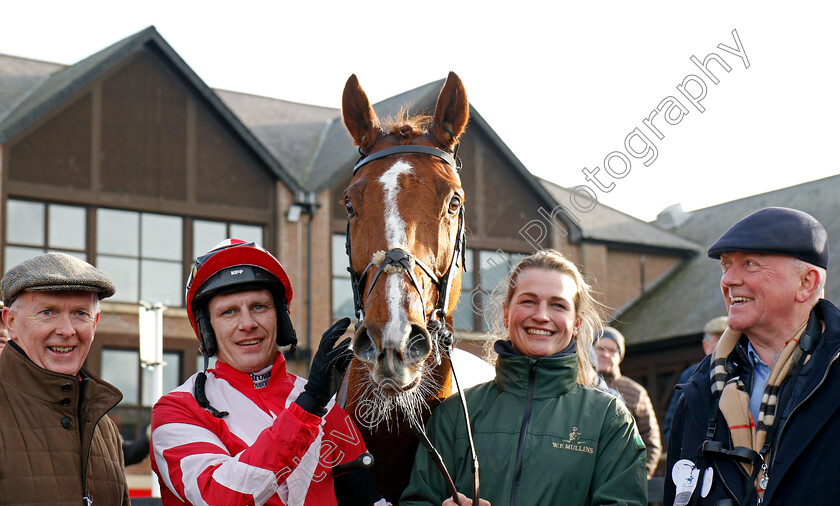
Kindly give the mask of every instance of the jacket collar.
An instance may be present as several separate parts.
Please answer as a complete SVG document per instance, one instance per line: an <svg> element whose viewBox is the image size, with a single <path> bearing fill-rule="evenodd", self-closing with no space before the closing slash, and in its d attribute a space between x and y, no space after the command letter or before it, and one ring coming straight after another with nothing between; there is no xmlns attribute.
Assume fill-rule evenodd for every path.
<svg viewBox="0 0 840 506"><path fill-rule="evenodd" d="M252 378L250 374L238 370L226 363L217 360L214 375L227 381L236 389L243 392L255 390ZM273 365L271 371L271 376L265 390L270 390L272 386L278 382L285 381L287 375L285 359L280 351L276 351Z"/></svg>
<svg viewBox="0 0 840 506"><path fill-rule="evenodd" d="M35 364L15 342L10 340L0 358L0 382L24 394L46 402L56 402L60 399L70 396L80 396L83 385L91 382L102 386L108 403L113 400L115 406L122 398L122 394L117 388L102 380L83 367L76 376L59 373L45 369Z"/></svg>
<svg viewBox="0 0 840 506"><path fill-rule="evenodd" d="M496 364L496 377L494 381L497 387L501 390L511 394L524 397L527 393L530 372L533 367L535 371L534 398L555 398L573 388L577 383L577 355L574 351L573 342L570 347L550 357L543 357L535 359L521 355L511 346L509 341L498 341L494 347L499 354Z"/></svg>
<svg viewBox="0 0 840 506"><path fill-rule="evenodd" d="M122 400L122 394L117 388L94 375L83 367L77 376L63 374L47 370L36 365L15 342L9 341L4 351L0 356L0 387L17 392L38 402L54 406L54 410L67 416L77 417L78 426L82 449L89 449L94 433L95 428L102 417ZM82 451L82 468L86 469L89 452Z"/></svg>
<svg viewBox="0 0 840 506"><path fill-rule="evenodd" d="M811 319L823 323L824 329L817 339L812 357L802 368L798 377L788 379L796 383L793 399L804 399L822 380L826 369L834 358L840 351L840 310L827 300L820 300L811 312ZM710 356L706 356L700 363L687 383L683 387L683 392L686 398L687 416L692 418L701 427L706 427L711 411L713 401L708 394L710 390ZM730 356L731 367L740 367L739 361L746 360L746 345L738 345ZM834 412L834 407L826 406L825 412L828 417ZM812 322L810 322L803 335L811 335ZM838 397L836 405L840 405L840 397Z"/></svg>

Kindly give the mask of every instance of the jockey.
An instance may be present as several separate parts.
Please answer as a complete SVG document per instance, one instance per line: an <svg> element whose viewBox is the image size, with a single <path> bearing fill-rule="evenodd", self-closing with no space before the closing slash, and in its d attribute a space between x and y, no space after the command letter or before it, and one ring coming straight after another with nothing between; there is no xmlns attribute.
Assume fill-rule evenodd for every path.
<svg viewBox="0 0 840 506"><path fill-rule="evenodd" d="M335 379L342 375L350 360L349 339L334 347L349 325L349 318L342 319L325 332L313 361L308 381L287 372L285 359L278 346L296 346L297 339L288 313L293 291L288 276L276 258L256 244L230 238L196 260L186 287L186 304L189 320L199 340L199 349L205 360L205 369L159 400L152 410L152 467L159 479L163 505L197 504L220 505L244 504L269 505L386 505L367 469L359 468L334 474L334 466L352 461L365 451L364 443L348 414L334 403ZM217 356L216 369L206 369L210 356Z"/></svg>

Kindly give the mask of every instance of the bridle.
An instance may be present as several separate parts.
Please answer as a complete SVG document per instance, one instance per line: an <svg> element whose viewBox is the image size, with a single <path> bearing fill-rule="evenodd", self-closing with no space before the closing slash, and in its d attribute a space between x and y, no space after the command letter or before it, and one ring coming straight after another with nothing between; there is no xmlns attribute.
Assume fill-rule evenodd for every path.
<svg viewBox="0 0 840 506"><path fill-rule="evenodd" d="M400 248L395 248L375 255L360 274L353 269L352 263L350 229L350 215L347 220L345 248L349 263L348 271L351 278L357 330L364 320L364 307L362 291L367 276L373 272L373 278L365 296L369 296L381 274L392 268L403 271L418 294L424 311L426 307L422 291L414 272L413 265L417 265L427 275L438 290L438 299L435 307L427 318L426 326L432 340L441 346L433 346L435 357L435 366L439 365L441 360L441 347L448 356L451 352L454 345L453 333L445 324L446 310L449 304L454 276L460 266L464 271L465 245L464 206L459 207L458 223L455 244L449 266L442 277L438 277L431 268L413 254ZM375 160L398 154L423 154L439 158L458 173L463 165L457 154L458 143L452 153L433 147L417 145L403 145L393 146L367 155L360 150L360 158L353 168L353 176L363 166ZM423 427L410 423L412 430L427 450L446 480L456 504L460 504L457 497L457 489L440 456L428 438ZM476 455L465 397L452 366L452 374L461 399L472 456L472 467L474 487L473 504L478 504L479 488L478 460Z"/></svg>
<svg viewBox="0 0 840 506"><path fill-rule="evenodd" d="M412 268L412 263L417 265L430 279L438 291L438 300L434 309L427 319L427 328L432 338L445 344L448 350L453 345L451 332L445 326L444 321L452 290L452 281L459 267L464 267L465 244L464 205L459 208L458 226L453 254L446 272L440 279L433 270L416 256L400 248L395 248L384 252L384 256L375 255L360 275L352 267L350 231L350 216L347 221L345 249L350 263L348 269L351 279L357 327L364 321L364 306L361 291L369 272L376 267L373 279L365 296L369 295L380 276L387 268L393 267L404 271L420 298L422 308L426 307L422 291ZM397 154L425 154L440 158L457 172L461 169L461 164L456 152L452 154L433 147L412 145L401 145L388 148L363 157L355 164L353 172L354 176L363 165L385 157ZM439 364L439 354L436 358L436 364Z"/></svg>

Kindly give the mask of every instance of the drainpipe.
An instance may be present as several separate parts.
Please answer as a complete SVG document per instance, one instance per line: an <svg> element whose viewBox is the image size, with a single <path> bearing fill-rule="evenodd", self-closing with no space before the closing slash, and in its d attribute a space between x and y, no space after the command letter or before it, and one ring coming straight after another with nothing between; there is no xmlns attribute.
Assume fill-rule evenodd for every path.
<svg viewBox="0 0 840 506"><path fill-rule="evenodd" d="M302 192L297 192L294 203L289 209L287 213L287 220L291 222L297 222L302 214L308 215L306 240L307 244L306 271L306 293L305 310L306 314L305 347L302 346L298 348L299 358L305 360L308 364L312 355L312 315L313 311L312 290L312 240L314 215L320 205L317 202L317 195L313 192Z"/></svg>

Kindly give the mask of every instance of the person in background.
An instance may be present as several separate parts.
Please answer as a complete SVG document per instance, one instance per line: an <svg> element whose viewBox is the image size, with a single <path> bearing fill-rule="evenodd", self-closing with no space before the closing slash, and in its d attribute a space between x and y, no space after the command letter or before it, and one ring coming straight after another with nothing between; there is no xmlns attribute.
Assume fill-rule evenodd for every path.
<svg viewBox="0 0 840 506"><path fill-rule="evenodd" d="M147 425L146 430L142 433L140 438L132 441L122 441L121 447L123 451L125 464L127 466L137 464L143 461L150 455L151 425Z"/></svg>
<svg viewBox="0 0 840 506"><path fill-rule="evenodd" d="M365 451L364 441L347 413L335 404L336 378L342 375L350 361L349 338L334 346L349 326L349 317L338 321L324 333L312 364L308 381L286 372L286 360L278 348L298 343L289 313L293 293L290 281L278 259L256 244L230 238L196 260L185 290L187 312L205 359L205 371L196 374L156 403L152 411L152 468L158 476L164 505L229 505L233 504L286 505L387 505L379 493L367 468L334 473L334 467L352 461ZM210 355L218 356L215 369L206 369Z"/></svg>
<svg viewBox="0 0 840 506"><path fill-rule="evenodd" d="M2 353L8 340L8 332L6 327L5 322L0 319L0 353ZM1 314L4 306L2 302L0 302L0 312Z"/></svg>
<svg viewBox="0 0 840 506"><path fill-rule="evenodd" d="M616 397L595 388L597 374L588 354L592 341L603 324L599 305L575 265L555 250L544 250L523 259L509 274L497 326L498 339L493 345L496 357L496 379L465 391L480 469L480 505L581 504L647 505L647 489L644 464L645 447L628 410ZM460 504L473 504L464 494L472 494L471 456L464 417L458 395L445 400L431 415L426 428L430 440L439 451L457 487ZM441 474L422 445L417 452L410 482L400 501L400 506L455 504Z"/></svg>
<svg viewBox="0 0 840 506"><path fill-rule="evenodd" d="M694 372L699 364L699 361L687 367L679 376L673 393L672 394L663 424L663 440L668 441L674 412L679 398L682 394L682 389L681 385L685 384ZM727 316L721 316L708 321L705 325L703 331L704 333L701 341L701 345L704 352L704 356L708 356L714 349L721 336L726 329Z"/></svg>
<svg viewBox="0 0 840 506"><path fill-rule="evenodd" d="M811 215L794 209L773 207L757 211L735 223L708 249L708 256L719 261L721 269L720 287L728 314L727 328L711 355L703 359L684 388L676 409L670 437L664 496L664 504L718 504L815 505L838 504L840 481L834 471L840 463L836 446L840 431L840 310L823 298L829 259L828 236L824 227Z"/></svg>
<svg viewBox="0 0 840 506"><path fill-rule="evenodd" d="M652 477L657 467L662 448L658 422L649 396L645 388L638 383L620 373L620 365L625 355L625 340L623 335L613 327L605 327L602 335L595 345L598 361L598 370L603 376L608 386L617 390L621 395L624 402L634 417L640 434L646 446L646 473L648 480Z"/></svg>
<svg viewBox="0 0 840 506"><path fill-rule="evenodd" d="M4 305L3 316L10 338L0 358L0 504L40 504L77 506L81 504L128 505L129 500L118 428L106 414L121 401L122 395L118 389L95 376L83 366L91 348L100 314L100 299L114 295L114 285L95 267L72 256L61 253L47 253L22 262L8 271L0 283Z"/></svg>

